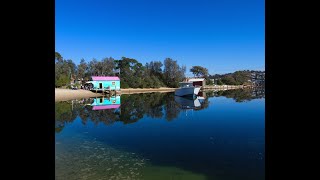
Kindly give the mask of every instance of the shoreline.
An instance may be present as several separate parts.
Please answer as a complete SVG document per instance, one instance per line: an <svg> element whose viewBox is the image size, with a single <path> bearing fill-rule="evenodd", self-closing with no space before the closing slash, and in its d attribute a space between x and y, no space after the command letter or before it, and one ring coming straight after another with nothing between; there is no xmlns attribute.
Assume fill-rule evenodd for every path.
<svg viewBox="0 0 320 180"><path fill-rule="evenodd" d="M78 89L80 90L63 89L55 88L55 102L71 100L76 99L87 98L94 97L98 97L103 96L102 94L98 93L94 93L90 91L86 90Z"/></svg>
<svg viewBox="0 0 320 180"><path fill-rule="evenodd" d="M77 99L95 97L99 97L104 96L103 94L99 93L95 93L88 90L79 89L77 90L65 89L55 88L55 102L73 100L73 99ZM174 92L174 91L179 88L166 88L163 87L159 88L131 88L121 89L120 94L128 94L147 93L158 92L162 93L169 92ZM236 89L245 88L249 88L252 86L232 85L218 85L214 86L207 86L202 89L205 90L223 90Z"/></svg>
<svg viewBox="0 0 320 180"><path fill-rule="evenodd" d="M105 96L101 93L95 93L88 90L79 89L77 90L65 89L55 88L55 102L72 100L74 99L87 98L94 97L98 97ZM144 93L161 92L159 93L166 92L174 92L174 91L179 88L129 88L125 89L121 89L120 94L129 94Z"/></svg>

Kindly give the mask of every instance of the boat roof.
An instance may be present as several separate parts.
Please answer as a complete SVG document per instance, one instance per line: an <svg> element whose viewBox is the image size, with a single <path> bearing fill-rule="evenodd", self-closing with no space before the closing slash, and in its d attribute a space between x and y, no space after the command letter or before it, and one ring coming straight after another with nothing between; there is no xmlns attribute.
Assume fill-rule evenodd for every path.
<svg viewBox="0 0 320 180"><path fill-rule="evenodd" d="M192 84L192 82L178 82L181 84Z"/></svg>
<svg viewBox="0 0 320 180"><path fill-rule="evenodd" d="M187 80L190 82L199 81L204 81L206 79L204 78L191 78Z"/></svg>

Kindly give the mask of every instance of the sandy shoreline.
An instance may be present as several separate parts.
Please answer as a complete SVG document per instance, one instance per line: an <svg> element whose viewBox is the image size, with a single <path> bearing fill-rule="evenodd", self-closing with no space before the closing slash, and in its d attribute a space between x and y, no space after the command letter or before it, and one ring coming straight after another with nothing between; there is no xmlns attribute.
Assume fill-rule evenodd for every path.
<svg viewBox="0 0 320 180"><path fill-rule="evenodd" d="M138 88L132 89L134 88L129 88L127 89L121 89L121 94L126 94L141 93L157 92L173 92L177 89L179 88L142 88L144 89L140 88Z"/></svg>
<svg viewBox="0 0 320 180"><path fill-rule="evenodd" d="M55 91L55 102L60 101L65 101L75 99L88 98L93 97L97 97L104 96L100 93L96 93L86 90L78 89L80 90L62 89L56 88ZM133 88L121 89L120 95L121 94L131 94L142 93L161 92L174 92L174 91L179 88L166 88L163 87L159 88ZM208 86L204 88L207 89L212 89L221 90L236 89L243 88L243 86Z"/></svg>
<svg viewBox="0 0 320 180"><path fill-rule="evenodd" d="M61 101L65 101L75 99L86 98L104 96L100 93L96 93L86 90L78 89L80 90L62 89L56 88L55 91L55 102ZM129 88L127 89L121 89L121 94L129 94L142 93L161 92L174 92L176 88L147 88L143 89L139 88L133 89L134 88Z"/></svg>
<svg viewBox="0 0 320 180"><path fill-rule="evenodd" d="M55 102L60 101L65 101L75 99L85 98L96 97L102 96L102 94L98 93L94 93L90 91L86 90L79 89L79 90L64 89L60 89L56 88L55 91Z"/></svg>

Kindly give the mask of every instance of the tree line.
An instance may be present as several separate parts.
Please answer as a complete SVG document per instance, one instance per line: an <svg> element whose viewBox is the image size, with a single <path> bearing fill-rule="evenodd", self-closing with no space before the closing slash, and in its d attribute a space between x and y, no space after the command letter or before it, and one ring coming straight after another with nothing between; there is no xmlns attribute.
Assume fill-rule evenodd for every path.
<svg viewBox="0 0 320 180"><path fill-rule="evenodd" d="M261 73L262 71L244 70L242 71L236 71L233 73L222 74L209 75L210 80L211 79L215 79L215 83L219 85L251 85L251 74L254 73Z"/></svg>
<svg viewBox="0 0 320 180"><path fill-rule="evenodd" d="M137 60L132 58L122 57L119 61L111 57L100 60L94 59L88 62L84 59L81 59L80 63L77 65L70 59L67 60L62 57L60 53L56 52L55 55L55 86L58 87L66 86L70 84L71 79L80 79L84 82L90 80L91 76L118 76L121 80L121 88L148 88L171 87L178 87L179 83L185 79L186 66L178 64L177 60L174 60L170 58L166 58L163 62L159 61L153 61L149 62L144 65ZM209 81L209 76L208 69L200 66L194 66L189 70L197 77L204 77Z"/></svg>

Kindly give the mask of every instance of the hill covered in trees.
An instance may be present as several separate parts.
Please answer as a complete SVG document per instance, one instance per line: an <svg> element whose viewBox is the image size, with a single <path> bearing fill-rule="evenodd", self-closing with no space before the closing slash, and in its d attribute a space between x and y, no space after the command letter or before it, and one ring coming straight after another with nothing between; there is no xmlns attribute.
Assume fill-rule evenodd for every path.
<svg viewBox="0 0 320 180"><path fill-rule="evenodd" d="M264 71L242 70L244 71L236 71L233 73L221 74L209 75L209 78L215 80L215 84L222 85L250 85L254 84L256 80L260 80L264 81Z"/></svg>

